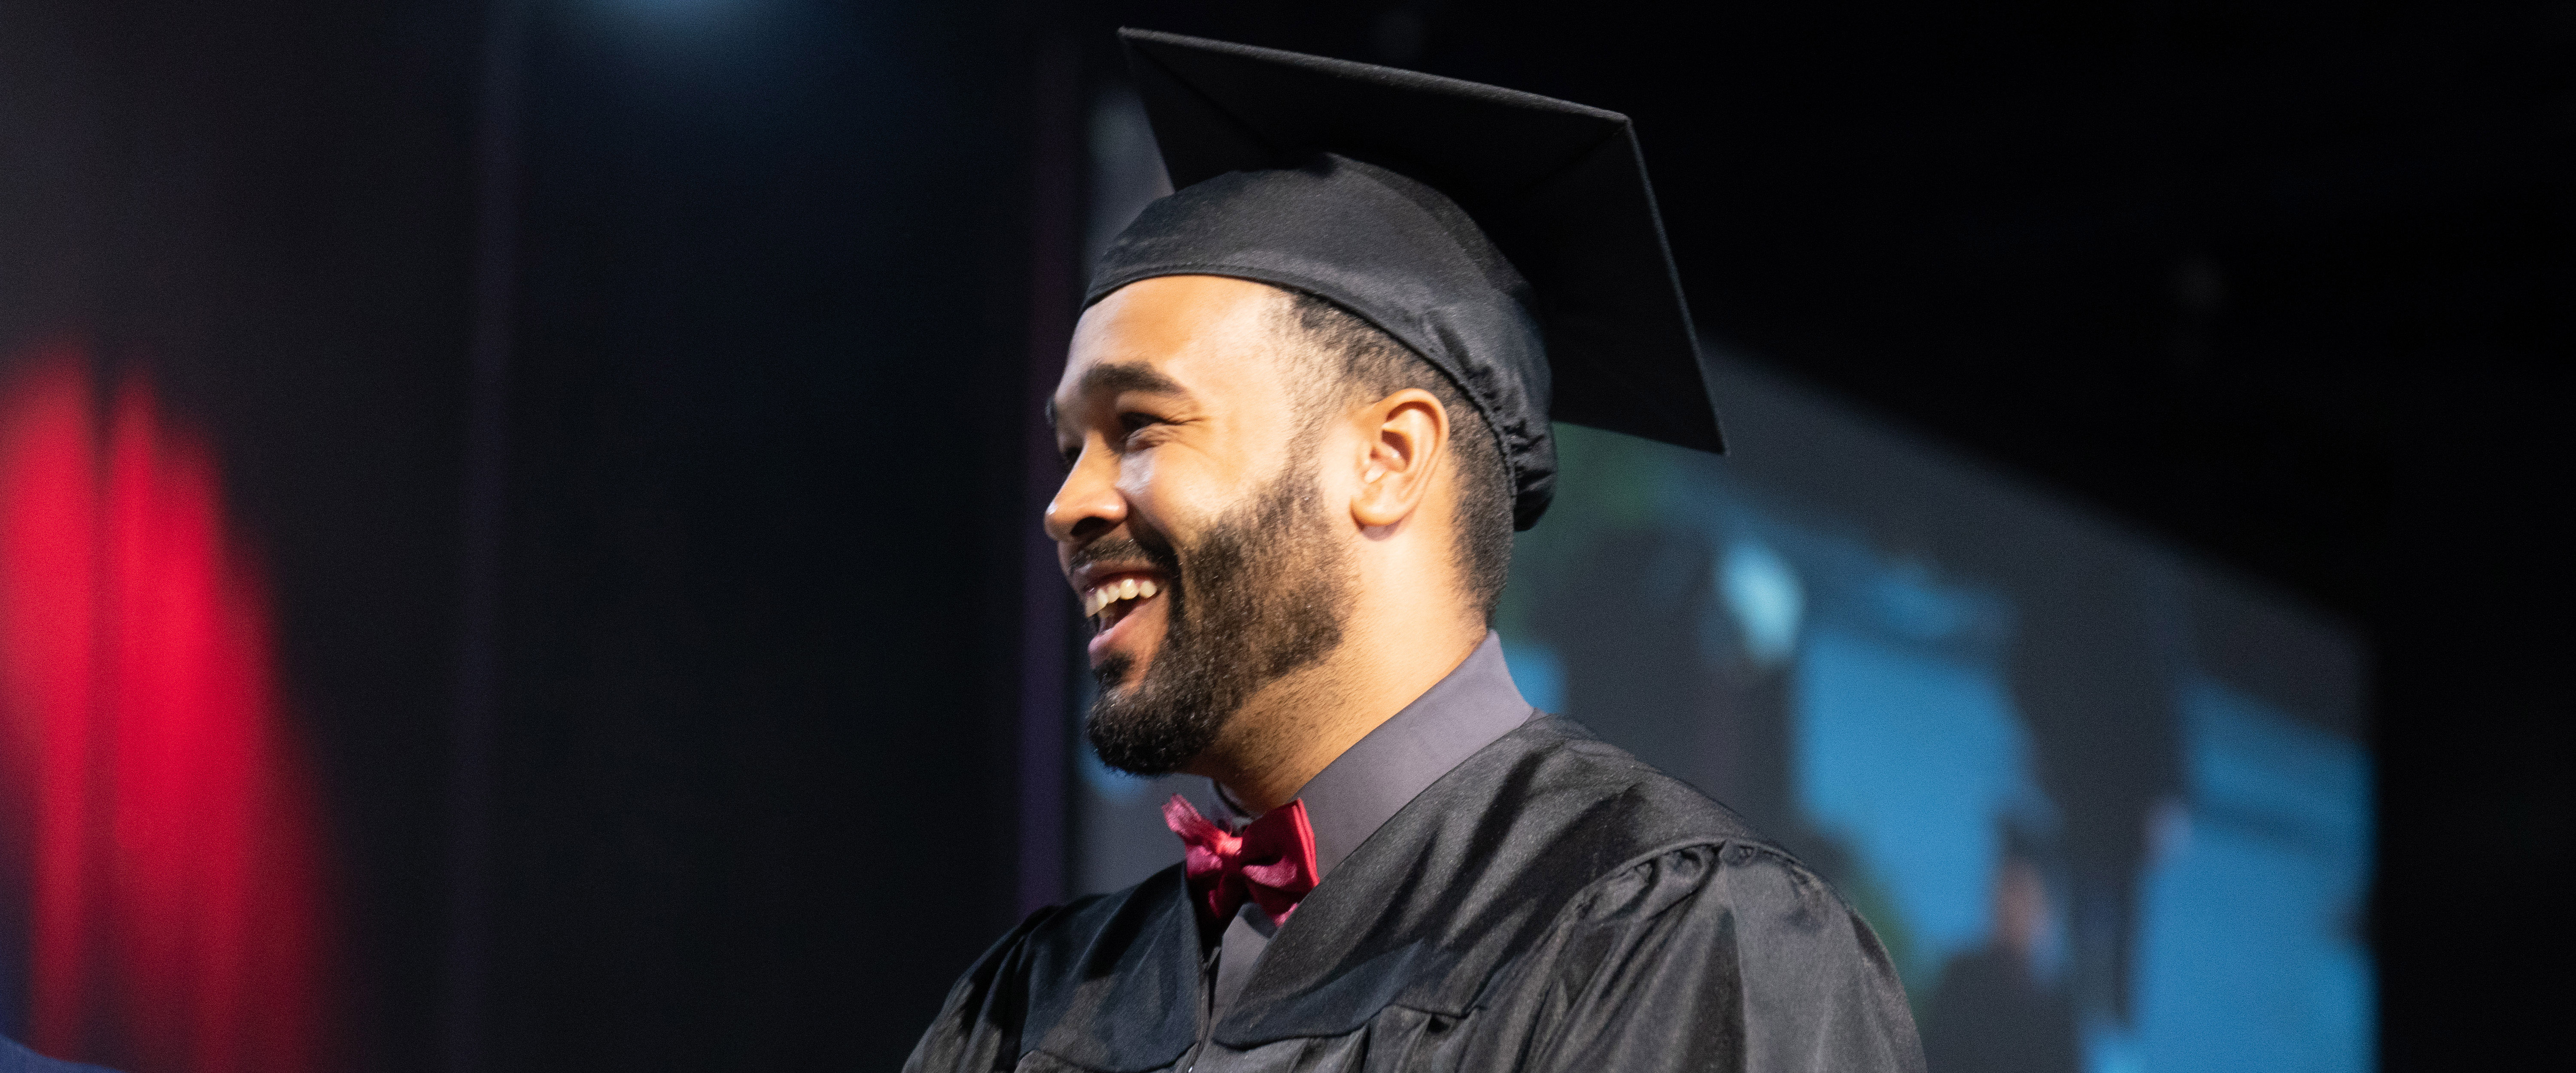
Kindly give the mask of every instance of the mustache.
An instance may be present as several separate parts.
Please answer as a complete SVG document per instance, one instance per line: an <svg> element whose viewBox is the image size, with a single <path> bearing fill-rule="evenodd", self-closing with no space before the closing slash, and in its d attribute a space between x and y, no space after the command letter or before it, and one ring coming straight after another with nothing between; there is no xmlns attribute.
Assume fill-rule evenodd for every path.
<svg viewBox="0 0 2576 1073"><path fill-rule="evenodd" d="M1180 573L1180 558L1175 548L1157 534L1144 534L1139 537L1104 537L1075 551L1068 557L1067 568L1073 570L1104 562L1130 562L1141 559L1161 570L1169 580L1177 580Z"/></svg>

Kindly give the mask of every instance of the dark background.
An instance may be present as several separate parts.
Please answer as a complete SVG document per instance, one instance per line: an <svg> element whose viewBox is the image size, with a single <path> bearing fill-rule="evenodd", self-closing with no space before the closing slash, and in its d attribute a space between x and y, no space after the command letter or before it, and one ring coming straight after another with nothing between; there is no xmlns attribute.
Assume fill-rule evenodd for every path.
<svg viewBox="0 0 2576 1073"><path fill-rule="evenodd" d="M271 566L297 711L319 741L353 926L348 992L358 1065L375 1070L892 1067L953 977L1054 876L1019 850L1060 836L1015 788L1059 785L1054 756L1021 742L1022 705L1060 669L1021 625L1062 605L1029 560L1031 375L1070 326L1083 102L1118 69L1108 29L1123 22L1412 67L1581 100L1635 116L1700 322L1721 341L2362 622L2376 647L2383 1062L2400 1071L2520 1057L2563 1011L2572 824L2563 611L2563 377L2576 275L2576 4L1860 3L1761 5L815 3L810 0L565 0L387 5L0 2L0 355L52 338L85 338L107 366L147 368L222 449L233 505Z"/></svg>

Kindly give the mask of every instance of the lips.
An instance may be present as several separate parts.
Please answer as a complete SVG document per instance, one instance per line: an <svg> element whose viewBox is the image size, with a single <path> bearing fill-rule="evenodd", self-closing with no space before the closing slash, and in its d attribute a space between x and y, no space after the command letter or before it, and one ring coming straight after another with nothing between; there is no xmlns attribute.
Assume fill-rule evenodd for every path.
<svg viewBox="0 0 2576 1073"><path fill-rule="evenodd" d="M1155 634L1163 616L1151 613L1171 599L1168 578L1158 571L1140 567L1095 569L1078 576L1084 609L1096 628L1086 647L1092 666L1098 668L1124 654L1128 659L1149 659L1159 641Z"/></svg>

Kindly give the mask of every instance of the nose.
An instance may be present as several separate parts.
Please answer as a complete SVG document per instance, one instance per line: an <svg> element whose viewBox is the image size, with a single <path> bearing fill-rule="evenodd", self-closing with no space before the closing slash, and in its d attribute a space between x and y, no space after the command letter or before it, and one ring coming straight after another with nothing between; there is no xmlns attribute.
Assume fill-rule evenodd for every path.
<svg viewBox="0 0 2576 1073"><path fill-rule="evenodd" d="M1042 525L1049 536L1060 544L1085 543L1123 524L1128 503L1115 486L1115 469L1100 450L1085 449L1044 511Z"/></svg>

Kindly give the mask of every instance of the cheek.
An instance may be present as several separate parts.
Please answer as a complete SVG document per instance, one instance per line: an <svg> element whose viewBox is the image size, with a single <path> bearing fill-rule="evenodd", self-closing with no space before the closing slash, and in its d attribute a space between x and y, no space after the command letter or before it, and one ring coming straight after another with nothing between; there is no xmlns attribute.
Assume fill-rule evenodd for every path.
<svg viewBox="0 0 2576 1073"><path fill-rule="evenodd" d="M1150 495L1157 476L1154 457L1150 451L1126 456L1120 460L1116 487L1124 495L1132 499Z"/></svg>
<svg viewBox="0 0 2576 1073"><path fill-rule="evenodd" d="M1165 467L1158 466L1151 452L1130 456L1121 460L1115 488L1133 512L1143 515L1147 524L1159 527L1170 520L1177 501L1187 499L1185 490L1173 487L1178 476Z"/></svg>
<svg viewBox="0 0 2576 1073"><path fill-rule="evenodd" d="M1225 517L1246 492L1267 478L1261 475L1236 472L1201 453L1168 449L1135 453L1120 460L1114 488L1143 524L1174 536Z"/></svg>

